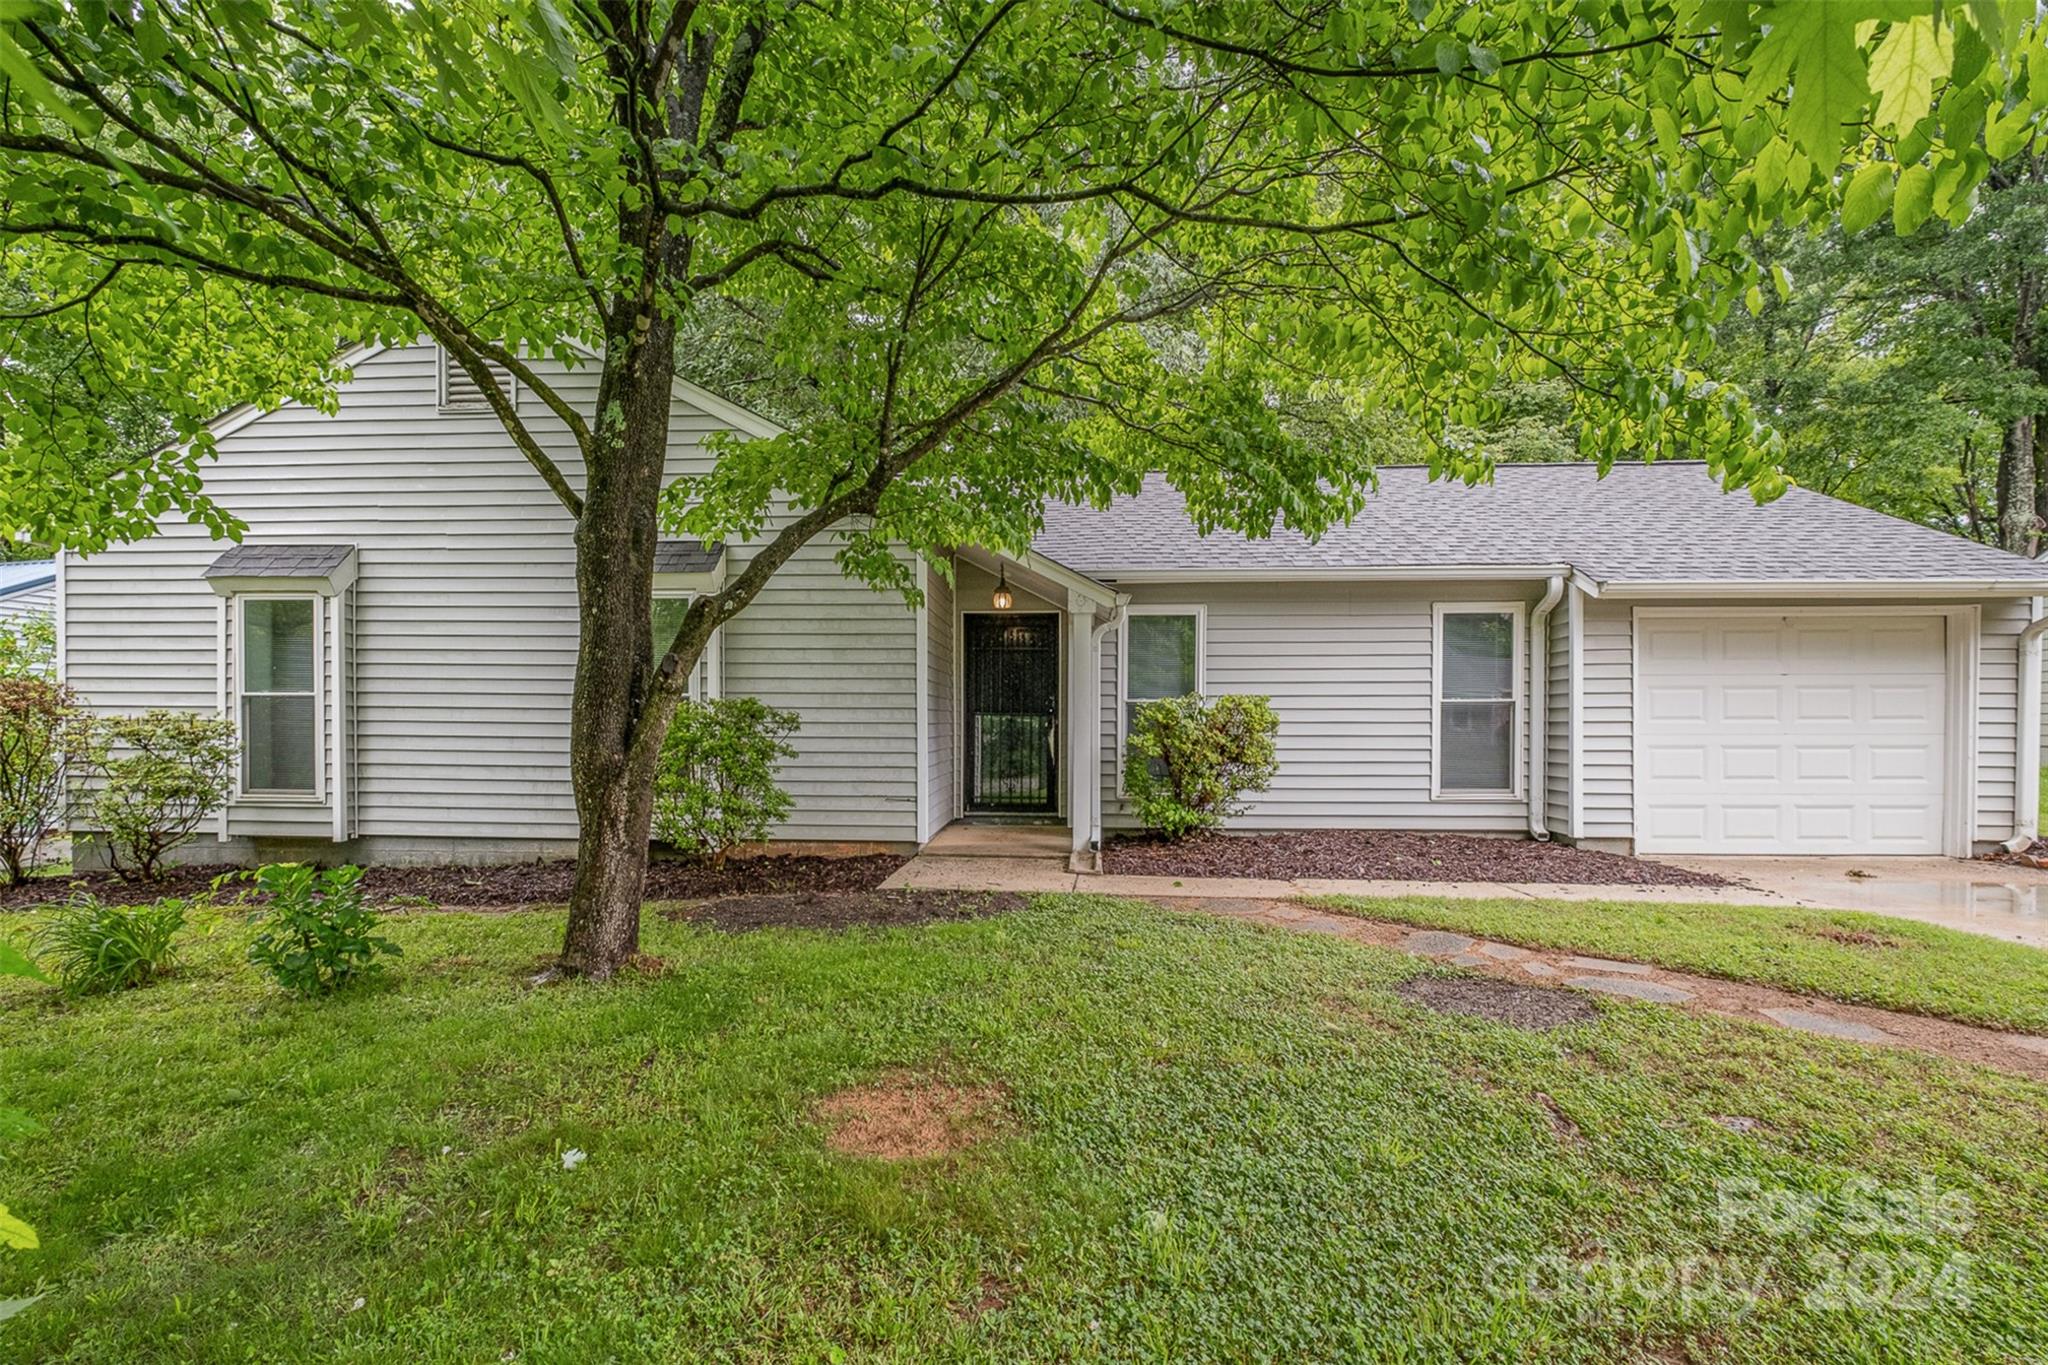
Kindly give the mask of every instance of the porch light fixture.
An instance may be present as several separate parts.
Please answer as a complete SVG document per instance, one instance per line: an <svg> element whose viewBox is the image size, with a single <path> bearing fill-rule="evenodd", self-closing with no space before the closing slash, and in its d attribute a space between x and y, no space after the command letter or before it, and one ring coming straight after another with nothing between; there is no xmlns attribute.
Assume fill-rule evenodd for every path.
<svg viewBox="0 0 2048 1365"><path fill-rule="evenodd" d="M999 580L992 595L993 609L1000 611L1008 611L1013 605L1013 595L1007 585L1006 576L1006 567L999 566Z"/></svg>

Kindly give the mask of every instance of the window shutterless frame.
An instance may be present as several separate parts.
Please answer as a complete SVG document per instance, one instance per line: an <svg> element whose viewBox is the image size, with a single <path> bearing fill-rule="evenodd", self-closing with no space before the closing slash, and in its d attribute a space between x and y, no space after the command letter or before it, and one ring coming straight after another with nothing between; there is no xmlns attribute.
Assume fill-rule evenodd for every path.
<svg viewBox="0 0 2048 1365"><path fill-rule="evenodd" d="M1450 601L1433 603L1431 640L1430 747L1431 798L1442 801L1496 801L1520 799L1524 785L1527 702L1525 643L1527 603L1517 601ZM1443 781L1445 617L1463 615L1500 615L1512 620L1509 697L1503 698L1512 708L1508 735L1510 785L1500 789L1444 788ZM1484 700L1451 698L1452 703L1461 700Z"/></svg>
<svg viewBox="0 0 2048 1365"><path fill-rule="evenodd" d="M1130 693L1130 622L1132 618L1146 616L1176 616L1193 617L1195 624L1195 668L1194 691L1196 695L1206 695L1206 610L1203 604L1134 604L1125 608L1123 621L1117 630L1118 646L1116 724L1116 771L1118 796L1125 796L1125 770L1130 702L1153 700L1158 698L1131 698Z"/></svg>
<svg viewBox="0 0 2048 1365"><path fill-rule="evenodd" d="M254 802L324 804L326 799L326 669L327 599L319 593L241 593L232 597L230 626L233 667L233 716L241 752L236 761L236 799ZM310 788L261 788L248 785L248 699L265 697L309 697L312 704L312 784ZM311 690L297 691L250 690L247 635L247 605L256 602L305 602L311 607Z"/></svg>
<svg viewBox="0 0 2048 1365"><path fill-rule="evenodd" d="M695 702L717 698L722 693L719 685L721 632L714 630L707 642L688 684L685 697ZM655 662L659 663L674 638L672 631L665 638L662 620L664 606L672 604L685 611L697 594L693 592L657 590L653 594L653 619L655 630L653 645ZM680 629L681 611L676 613L675 628Z"/></svg>

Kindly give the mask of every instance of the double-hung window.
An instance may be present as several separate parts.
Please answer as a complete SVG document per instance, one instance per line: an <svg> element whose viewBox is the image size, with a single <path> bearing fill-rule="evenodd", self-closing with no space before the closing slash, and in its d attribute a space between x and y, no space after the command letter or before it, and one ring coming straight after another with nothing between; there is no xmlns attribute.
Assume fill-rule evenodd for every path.
<svg viewBox="0 0 2048 1365"><path fill-rule="evenodd" d="M654 665L658 665L678 637L693 595L656 592L652 606L652 652ZM689 681L687 695L690 700L704 700L712 695L711 681L717 637L714 633L712 641L708 642Z"/></svg>
<svg viewBox="0 0 2048 1365"><path fill-rule="evenodd" d="M247 795L318 796L321 776L321 599L313 595L295 596L244 596L239 602L238 710L242 751L242 792Z"/></svg>
<svg viewBox="0 0 2048 1365"><path fill-rule="evenodd" d="M1122 657L1119 675L1122 681L1118 769L1141 704L1203 692L1204 616L1201 607L1147 606L1128 608L1121 635Z"/></svg>
<svg viewBox="0 0 2048 1365"><path fill-rule="evenodd" d="M1441 796L1513 796L1519 788L1520 672L1522 609L1519 604L1439 604L1435 613L1435 790Z"/></svg>

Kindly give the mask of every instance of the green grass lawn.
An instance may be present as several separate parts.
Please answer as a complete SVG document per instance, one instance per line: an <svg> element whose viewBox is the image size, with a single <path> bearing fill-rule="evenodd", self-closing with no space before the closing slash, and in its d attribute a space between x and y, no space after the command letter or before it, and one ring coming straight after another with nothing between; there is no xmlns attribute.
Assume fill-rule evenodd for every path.
<svg viewBox="0 0 2048 1365"><path fill-rule="evenodd" d="M1309 903L1373 918L1462 932L1515 944L1633 960L1870 1005L2026 1032L2048 1032L2048 953L2030 947L1907 920L1860 913L1773 907L1558 901L1327 897Z"/></svg>
<svg viewBox="0 0 2048 1365"><path fill-rule="evenodd" d="M727 935L649 917L647 946L669 971L603 986L525 984L561 932L559 915L422 915L394 922L407 956L384 984L321 1004L285 999L241 962L245 926L204 924L177 976L136 992L71 1004L25 982L0 988L0 1091L46 1129L9 1143L0 1196L41 1230L41 1252L0 1255L0 1295L49 1295L0 1331L5 1359L458 1361L963 1359L2033 1361L2048 1351L2048 1087L1911 1053L1873 1050L1635 1004L1601 1002L1596 1020L1541 1034L1410 1006L1390 989L1426 965L1367 946L1086 897L1051 897L1009 917L883 933ZM1003 1088L1010 1114L989 1142L951 1158L897 1163L832 1154L811 1114L818 1098L894 1067ZM1869 1226L1876 1190L1911 1197ZM1760 1191L1785 1218L1716 1217L1757 1206ZM1714 1116L1756 1119L1739 1134Z"/></svg>

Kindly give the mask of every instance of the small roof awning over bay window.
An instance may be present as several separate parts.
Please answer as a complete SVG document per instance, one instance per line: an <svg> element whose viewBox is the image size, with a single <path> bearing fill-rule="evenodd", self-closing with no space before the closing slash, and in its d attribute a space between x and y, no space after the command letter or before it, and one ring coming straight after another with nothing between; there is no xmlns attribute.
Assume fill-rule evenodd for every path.
<svg viewBox="0 0 2048 1365"><path fill-rule="evenodd" d="M213 561L203 573L212 590L224 596L246 593L287 592L311 592L330 597L352 585L357 575L356 546L343 544L245 544L232 547Z"/></svg>
<svg viewBox="0 0 2048 1365"><path fill-rule="evenodd" d="M657 592L672 593L713 591L722 586L724 575L724 546L708 545L696 539L662 539L655 545L654 582Z"/></svg>

